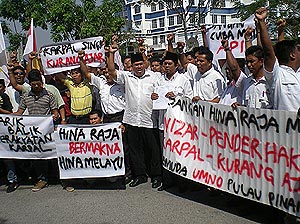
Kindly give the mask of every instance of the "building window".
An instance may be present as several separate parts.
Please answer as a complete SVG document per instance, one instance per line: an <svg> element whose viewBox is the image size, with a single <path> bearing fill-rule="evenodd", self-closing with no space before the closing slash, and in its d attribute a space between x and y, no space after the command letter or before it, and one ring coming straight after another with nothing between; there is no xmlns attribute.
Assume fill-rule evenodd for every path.
<svg viewBox="0 0 300 224"><path fill-rule="evenodd" d="M205 24L205 17L204 16L200 16L199 23L201 24Z"/></svg>
<svg viewBox="0 0 300 224"><path fill-rule="evenodd" d="M168 4L168 8L171 9L174 7L173 1L168 1L167 4Z"/></svg>
<svg viewBox="0 0 300 224"><path fill-rule="evenodd" d="M157 36L153 36L153 45L157 45L158 44L158 40Z"/></svg>
<svg viewBox="0 0 300 224"><path fill-rule="evenodd" d="M140 5L136 5L134 6L135 14L136 14L141 12L141 8Z"/></svg>
<svg viewBox="0 0 300 224"><path fill-rule="evenodd" d="M160 43L165 43L165 35L160 35Z"/></svg>
<svg viewBox="0 0 300 224"><path fill-rule="evenodd" d="M217 19L217 15L212 15L212 23L217 23L218 22Z"/></svg>
<svg viewBox="0 0 300 224"><path fill-rule="evenodd" d="M173 26L175 24L174 20L174 16L170 16L172 17L169 17L169 26Z"/></svg>
<svg viewBox="0 0 300 224"><path fill-rule="evenodd" d="M151 12L155 12L156 10L156 4L151 4Z"/></svg>
<svg viewBox="0 0 300 224"><path fill-rule="evenodd" d="M136 27L139 28L141 24L141 21L136 21L135 24Z"/></svg>
<svg viewBox="0 0 300 224"><path fill-rule="evenodd" d="M221 15L221 22L222 24L226 24L226 16L225 15Z"/></svg>
<svg viewBox="0 0 300 224"><path fill-rule="evenodd" d="M160 2L159 5L159 10L163 10L165 8L163 3Z"/></svg>
<svg viewBox="0 0 300 224"><path fill-rule="evenodd" d="M152 20L152 29L158 28L157 27L157 20Z"/></svg>
<svg viewBox="0 0 300 224"><path fill-rule="evenodd" d="M182 17L178 15L177 18L177 24L182 24Z"/></svg>
<svg viewBox="0 0 300 224"><path fill-rule="evenodd" d="M189 0L189 4L190 6L195 5L195 1L193 0Z"/></svg>
<svg viewBox="0 0 300 224"><path fill-rule="evenodd" d="M190 14L190 24L194 24L195 22L195 15L194 14Z"/></svg>
<svg viewBox="0 0 300 224"><path fill-rule="evenodd" d="M165 22L164 18L160 18L159 21L159 27L164 27L165 26Z"/></svg>

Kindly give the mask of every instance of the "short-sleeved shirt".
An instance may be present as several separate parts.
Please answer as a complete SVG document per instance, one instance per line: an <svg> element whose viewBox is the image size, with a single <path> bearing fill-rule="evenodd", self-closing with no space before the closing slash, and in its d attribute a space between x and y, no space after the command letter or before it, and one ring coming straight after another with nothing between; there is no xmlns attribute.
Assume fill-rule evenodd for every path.
<svg viewBox="0 0 300 224"><path fill-rule="evenodd" d="M256 108L272 108L271 89L264 76L257 80L252 75L243 80L243 88L242 105L249 107Z"/></svg>
<svg viewBox="0 0 300 224"><path fill-rule="evenodd" d="M220 97L223 92L225 88L225 80L223 76L217 71L213 68L213 67L206 72L202 74L197 70L197 73L196 70L197 66L193 65L194 64L189 63L187 67L187 70L188 74L191 74L190 77L193 77L193 82L194 82L193 86L194 96L198 96L203 100L212 100L216 98L220 98Z"/></svg>
<svg viewBox="0 0 300 224"><path fill-rule="evenodd" d="M101 100L101 106L104 114L114 114L123 111L125 108L125 89L124 85L115 84L109 85L105 79L98 77L93 74L91 74L91 84L96 86L99 90L99 92Z"/></svg>
<svg viewBox="0 0 300 224"><path fill-rule="evenodd" d="M12 112L13 107L10 101L10 99L8 95L6 93L0 92L0 108L4 110L6 110L10 112Z"/></svg>
<svg viewBox="0 0 300 224"><path fill-rule="evenodd" d="M125 85L125 100L126 104L125 107L125 111L123 119L123 122L130 125L140 127L153 128L153 122L151 117L152 113L153 103L150 95L154 92L156 86L158 86L160 78L159 79L160 74L157 74L149 70L146 70L144 75L140 77L136 76L133 72L121 71L117 70L117 79L116 81L118 84Z"/></svg>
<svg viewBox="0 0 300 224"><path fill-rule="evenodd" d="M237 81L235 83L234 79L225 89L223 93L220 98L219 104L228 105L232 105L232 104L238 102L241 106L242 102L243 87L242 83L245 78L247 78L247 76L241 71L240 75Z"/></svg>
<svg viewBox="0 0 300 224"><path fill-rule="evenodd" d="M74 83L70 77L68 77L65 81L64 83L70 91L71 97L71 113L74 115L78 116L82 115L86 115L90 113L92 109L92 87L87 80L85 80L79 84L78 85L74 84Z"/></svg>
<svg viewBox="0 0 300 224"><path fill-rule="evenodd" d="M31 91L27 93L23 94L20 102L19 109L25 110L27 107L29 114L30 115L47 115L51 114L51 111L58 108L57 105L56 101L53 95L45 89L43 89L41 93L37 96Z"/></svg>
<svg viewBox="0 0 300 224"><path fill-rule="evenodd" d="M273 108L279 110L294 111L298 111L300 104L300 75L299 70L296 72L290 67L284 65L280 65L276 59L272 72L267 72L269 71L264 70L264 74L270 86L271 86L274 100Z"/></svg>
<svg viewBox="0 0 300 224"><path fill-rule="evenodd" d="M45 89L51 93L54 97L58 106L59 109L61 107L64 106L64 102L61 95L59 91L55 86L47 84L44 84ZM22 87L22 92L23 94L26 93L30 92L31 88L30 85L23 84Z"/></svg>

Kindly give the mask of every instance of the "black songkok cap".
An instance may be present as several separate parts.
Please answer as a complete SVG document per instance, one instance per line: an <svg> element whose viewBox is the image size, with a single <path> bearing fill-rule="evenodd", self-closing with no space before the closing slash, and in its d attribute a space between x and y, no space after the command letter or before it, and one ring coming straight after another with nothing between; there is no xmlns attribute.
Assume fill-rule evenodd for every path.
<svg viewBox="0 0 300 224"><path fill-rule="evenodd" d="M165 60L171 60L176 64L178 64L178 55L175 53L173 53L168 51L167 50L166 55L164 59Z"/></svg>
<svg viewBox="0 0 300 224"><path fill-rule="evenodd" d="M4 79L0 79L0 84L1 84L5 86L5 80Z"/></svg>
<svg viewBox="0 0 300 224"><path fill-rule="evenodd" d="M132 64L136 62L143 61L144 61L143 57L141 53L135 53L137 54L132 54L131 57L131 62Z"/></svg>

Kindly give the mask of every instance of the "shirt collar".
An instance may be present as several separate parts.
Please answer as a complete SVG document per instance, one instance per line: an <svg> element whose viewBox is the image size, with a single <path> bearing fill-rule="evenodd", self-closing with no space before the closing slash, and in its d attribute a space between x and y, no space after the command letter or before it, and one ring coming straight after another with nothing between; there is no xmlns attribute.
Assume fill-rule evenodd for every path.
<svg viewBox="0 0 300 224"><path fill-rule="evenodd" d="M45 88L43 88L42 92L37 96L40 97L41 97L45 95L49 95ZM28 94L28 96L36 96L32 91L31 89Z"/></svg>

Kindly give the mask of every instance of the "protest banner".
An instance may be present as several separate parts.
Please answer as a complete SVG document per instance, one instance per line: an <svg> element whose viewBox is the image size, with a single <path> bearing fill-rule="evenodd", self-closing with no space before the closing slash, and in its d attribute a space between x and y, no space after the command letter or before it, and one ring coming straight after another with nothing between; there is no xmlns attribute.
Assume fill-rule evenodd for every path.
<svg viewBox="0 0 300 224"><path fill-rule="evenodd" d="M56 158L56 153L55 144L52 136L53 134L53 129L54 129L52 116L25 116L7 115L1 114L0 121L0 158L28 159L47 159Z"/></svg>
<svg viewBox="0 0 300 224"><path fill-rule="evenodd" d="M59 124L55 137L57 149L58 164L60 172L60 179L80 178L101 177L108 177L121 175L125 175L124 154L123 150L121 129L119 127L121 123L109 123L111 124L99 125L89 125L81 126L83 125L61 126Z"/></svg>
<svg viewBox="0 0 300 224"><path fill-rule="evenodd" d="M252 38L256 38L257 34L256 34L254 22L253 17L252 17L241 23L226 24L220 25L213 25L207 28L207 32L206 36L208 41L209 48L214 54L214 59L226 59L226 55L223 47L221 43L222 38L228 39L230 48L235 58L245 58L245 46L244 35L248 26L254 27L254 34Z"/></svg>
<svg viewBox="0 0 300 224"><path fill-rule="evenodd" d="M87 65L94 67L98 67L104 64L105 60L105 55L103 43L103 37L99 36L99 37L90 38L79 40L72 41L68 42L63 42L50 45L42 46L40 53L42 64L44 69L45 75L48 75L77 68L81 65L78 57L78 50L85 50L85 55L84 59Z"/></svg>
<svg viewBox="0 0 300 224"><path fill-rule="evenodd" d="M163 149L163 164L164 168L174 173L189 179L230 193L239 196L272 206L294 215L300 216L300 203L299 199L300 185L300 156L299 147L300 119L295 112L270 110L240 107L234 109L228 106L204 102L192 103L188 98L176 98L170 103L164 119L164 125L165 137Z"/></svg>

